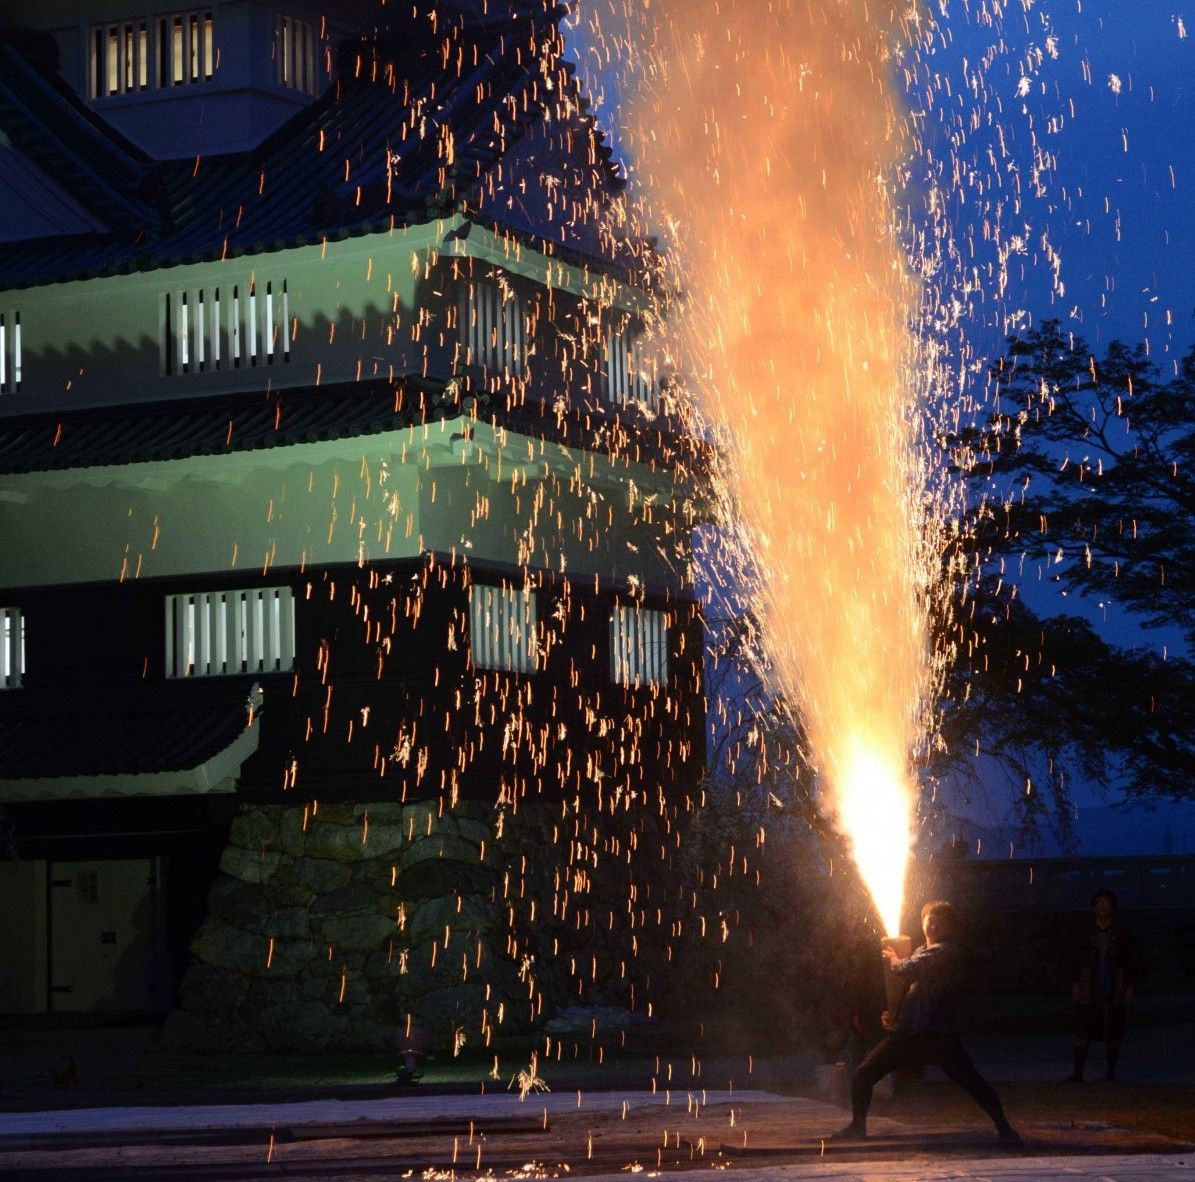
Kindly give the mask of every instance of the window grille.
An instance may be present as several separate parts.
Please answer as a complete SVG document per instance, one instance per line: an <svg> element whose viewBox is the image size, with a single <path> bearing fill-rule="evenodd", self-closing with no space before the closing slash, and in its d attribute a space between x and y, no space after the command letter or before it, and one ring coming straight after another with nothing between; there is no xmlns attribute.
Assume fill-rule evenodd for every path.
<svg viewBox="0 0 1195 1182"><path fill-rule="evenodd" d="M275 51L276 79L278 84L307 94L317 94L321 88L318 73L318 49L316 32L312 23L284 14L279 14L276 22Z"/></svg>
<svg viewBox="0 0 1195 1182"><path fill-rule="evenodd" d="M470 627L471 649L475 667L520 672L534 671L538 649L536 600L532 590L473 584L470 590Z"/></svg>
<svg viewBox="0 0 1195 1182"><path fill-rule="evenodd" d="M288 586L249 590L202 592L166 596L165 668L167 677L210 676L244 673L285 671L293 668L295 653L295 612L293 591Z"/></svg>
<svg viewBox="0 0 1195 1182"><path fill-rule="evenodd" d="M162 325L162 373L174 375L284 362L291 360L288 281L267 281L259 297L257 281L250 280L248 284L235 284L164 293Z"/></svg>
<svg viewBox="0 0 1195 1182"><path fill-rule="evenodd" d="M655 358L644 360L636 357L631 330L627 325L612 325L607 329L606 350L606 396L609 403L615 406L625 406L635 403L646 405L653 413L659 410L659 392L662 376L659 372L659 365Z"/></svg>
<svg viewBox="0 0 1195 1182"><path fill-rule="evenodd" d="M610 625L611 678L615 683L634 687L664 684L668 675L667 618L664 612L636 607L616 607L611 614Z"/></svg>
<svg viewBox="0 0 1195 1182"><path fill-rule="evenodd" d="M212 12L207 9L158 17L158 85L162 88L197 83L212 79L215 67L214 25Z"/></svg>
<svg viewBox="0 0 1195 1182"><path fill-rule="evenodd" d="M19 608L0 608L0 689L19 688L22 684L23 676L25 672L25 631L23 615Z"/></svg>
<svg viewBox="0 0 1195 1182"><path fill-rule="evenodd" d="M526 326L523 302L520 296L504 279L487 279L471 282L463 294L460 319L461 342L465 350L465 363L515 375L524 373L526 356Z"/></svg>
<svg viewBox="0 0 1195 1182"><path fill-rule="evenodd" d="M14 393L19 391L22 378L22 337L20 312L0 312L0 393Z"/></svg>
<svg viewBox="0 0 1195 1182"><path fill-rule="evenodd" d="M90 33L90 94L94 98L145 91L152 85L164 88L210 80L216 68L213 12L201 9L152 18L148 16L93 26Z"/></svg>
<svg viewBox="0 0 1195 1182"><path fill-rule="evenodd" d="M141 91L148 88L151 74L149 24L146 18L98 26L91 29L91 93L93 98Z"/></svg>

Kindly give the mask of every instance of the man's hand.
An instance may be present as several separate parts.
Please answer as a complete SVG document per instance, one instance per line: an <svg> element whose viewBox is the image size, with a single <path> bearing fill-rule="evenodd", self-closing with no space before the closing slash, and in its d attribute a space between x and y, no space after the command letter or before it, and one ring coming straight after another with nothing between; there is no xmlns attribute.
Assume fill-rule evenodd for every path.
<svg viewBox="0 0 1195 1182"><path fill-rule="evenodd" d="M881 1022L882 1028L886 1031L890 1031L893 1029L893 1025L891 1015L889 1011L885 1009L881 1014Z"/></svg>
<svg viewBox="0 0 1195 1182"><path fill-rule="evenodd" d="M891 968L897 964L902 962L902 958L890 947L884 946L881 951L888 967Z"/></svg>

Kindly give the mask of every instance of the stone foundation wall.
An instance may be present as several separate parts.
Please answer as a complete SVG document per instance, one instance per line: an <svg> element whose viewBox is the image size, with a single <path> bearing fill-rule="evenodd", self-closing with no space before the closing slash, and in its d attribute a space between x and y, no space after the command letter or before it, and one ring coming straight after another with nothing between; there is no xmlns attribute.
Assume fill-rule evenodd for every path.
<svg viewBox="0 0 1195 1182"><path fill-rule="evenodd" d="M205 1050L280 1050L321 1048L389 1048L393 1032L410 1014L430 1029L441 1047L462 1039L469 1048L491 1045L547 1022L557 1010L576 1005L644 1008L653 973L636 931L653 888L638 881L630 852L653 827L651 812L603 817L600 829L564 806L521 806L517 812L469 802L445 811L436 803L377 802L310 806L241 805L180 988L180 1007L167 1021L164 1035L171 1046Z"/></svg>

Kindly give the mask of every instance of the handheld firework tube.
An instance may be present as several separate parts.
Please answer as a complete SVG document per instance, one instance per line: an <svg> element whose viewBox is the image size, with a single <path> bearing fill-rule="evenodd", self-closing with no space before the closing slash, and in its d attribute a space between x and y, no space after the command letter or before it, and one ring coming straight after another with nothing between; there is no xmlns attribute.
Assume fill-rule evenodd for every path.
<svg viewBox="0 0 1195 1182"><path fill-rule="evenodd" d="M908 988L906 981L892 972L885 959L884 976L886 1007L890 1023L895 1020L897 1011ZM881 949L890 949L901 959L907 959L912 953L912 938L906 935L882 938Z"/></svg>

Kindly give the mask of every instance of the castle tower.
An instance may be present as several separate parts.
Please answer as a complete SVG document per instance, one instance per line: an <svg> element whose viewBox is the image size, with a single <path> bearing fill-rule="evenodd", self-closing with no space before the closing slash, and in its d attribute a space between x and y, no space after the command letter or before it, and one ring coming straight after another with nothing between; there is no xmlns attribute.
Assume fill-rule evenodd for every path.
<svg viewBox="0 0 1195 1182"><path fill-rule="evenodd" d="M666 866L673 823L703 765L702 626L689 567L700 453L668 405L665 362L647 344L657 308L640 244L621 237L622 180L565 55L558 8L541 0L339 6L336 26L307 4L214 3L175 12L62 0L28 13L0 4L0 201L0 806L18 858L0 866L8 904L0 931L35 954L0 984L2 1012L173 1011L167 1032L189 1045L381 1045L406 1013L477 1042L542 1020L564 1004L642 1005L646 980L626 935L650 910L636 846Z"/></svg>

